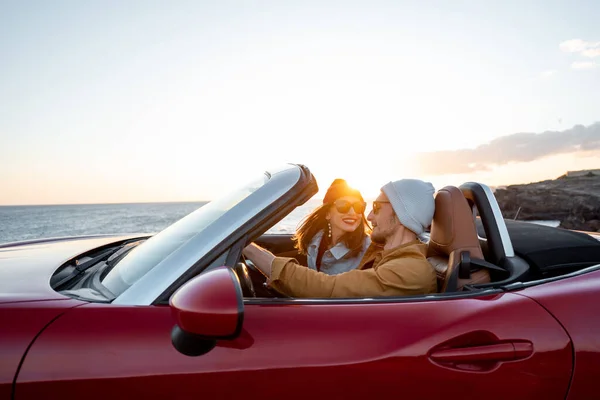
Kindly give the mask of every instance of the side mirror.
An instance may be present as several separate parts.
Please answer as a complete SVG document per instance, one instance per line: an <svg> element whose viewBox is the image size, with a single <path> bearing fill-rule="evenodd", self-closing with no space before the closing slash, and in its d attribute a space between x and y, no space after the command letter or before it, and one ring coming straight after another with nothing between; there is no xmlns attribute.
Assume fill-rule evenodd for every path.
<svg viewBox="0 0 600 400"><path fill-rule="evenodd" d="M238 277L230 268L223 266L199 275L185 284L174 293L170 300L170 305L176 324L171 333L172 342L175 348L183 354L194 356L204 354L214 348L217 339L235 339L241 332L244 312L242 291Z"/></svg>

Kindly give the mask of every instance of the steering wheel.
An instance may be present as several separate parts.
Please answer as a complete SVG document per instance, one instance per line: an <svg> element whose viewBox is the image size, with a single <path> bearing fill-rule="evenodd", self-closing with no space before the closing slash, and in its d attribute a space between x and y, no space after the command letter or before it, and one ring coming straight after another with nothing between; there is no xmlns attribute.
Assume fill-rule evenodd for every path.
<svg viewBox="0 0 600 400"><path fill-rule="evenodd" d="M241 283L243 296L248 297L285 298L289 298L291 297L267 286L264 273L257 268L251 260L242 255L241 257L241 261L235 265L234 271L239 278Z"/></svg>
<svg viewBox="0 0 600 400"><path fill-rule="evenodd" d="M243 297L257 297L252 280L249 274L249 268L247 264L247 260L242 256L242 261L238 262L235 266L234 270L236 274L240 280L242 291Z"/></svg>

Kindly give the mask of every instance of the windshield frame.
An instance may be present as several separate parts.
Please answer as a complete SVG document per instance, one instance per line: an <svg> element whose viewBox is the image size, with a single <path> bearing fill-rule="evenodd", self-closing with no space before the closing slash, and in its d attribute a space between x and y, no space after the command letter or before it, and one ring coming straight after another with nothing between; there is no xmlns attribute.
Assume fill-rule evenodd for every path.
<svg viewBox="0 0 600 400"><path fill-rule="evenodd" d="M174 284L192 268L201 270L204 266L199 264L216 255L215 249L222 243L228 242L232 235L238 236L244 234L247 230L246 226L254 221L256 217L267 210L276 202L291 191L295 194L304 188L310 179L306 179L306 169L294 164L288 164L279 168L267 170L265 174L268 178L265 183L210 224L200 231L196 233L178 248L166 257L115 298L112 304L133 305L149 305L154 303L160 296L165 291ZM141 244L140 249L145 245Z"/></svg>

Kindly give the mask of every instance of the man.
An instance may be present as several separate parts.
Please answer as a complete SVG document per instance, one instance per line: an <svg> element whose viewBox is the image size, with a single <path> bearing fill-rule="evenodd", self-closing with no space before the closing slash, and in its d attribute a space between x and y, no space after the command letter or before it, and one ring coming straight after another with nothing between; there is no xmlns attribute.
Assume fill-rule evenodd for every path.
<svg viewBox="0 0 600 400"><path fill-rule="evenodd" d="M436 272L426 258L427 246L417 238L432 222L435 207L433 186L429 183L414 179L403 179L383 185L381 193L373 203L373 209L367 216L373 227L371 235L372 243L362 260L358 268L338 275L328 275L299 265L295 259L275 256L266 250L254 244L248 245L243 252L267 277L270 286L280 292L293 297L328 298L353 297L376 297L429 294L437 291Z"/></svg>

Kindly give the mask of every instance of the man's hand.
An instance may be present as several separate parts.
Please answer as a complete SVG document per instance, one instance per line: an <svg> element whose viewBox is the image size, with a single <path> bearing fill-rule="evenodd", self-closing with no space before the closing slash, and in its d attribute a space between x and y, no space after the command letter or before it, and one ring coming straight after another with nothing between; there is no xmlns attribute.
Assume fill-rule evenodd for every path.
<svg viewBox="0 0 600 400"><path fill-rule="evenodd" d="M258 269L269 279L271 275L271 265L275 257L274 255L267 250L253 243L251 243L243 249L242 254L253 262Z"/></svg>

